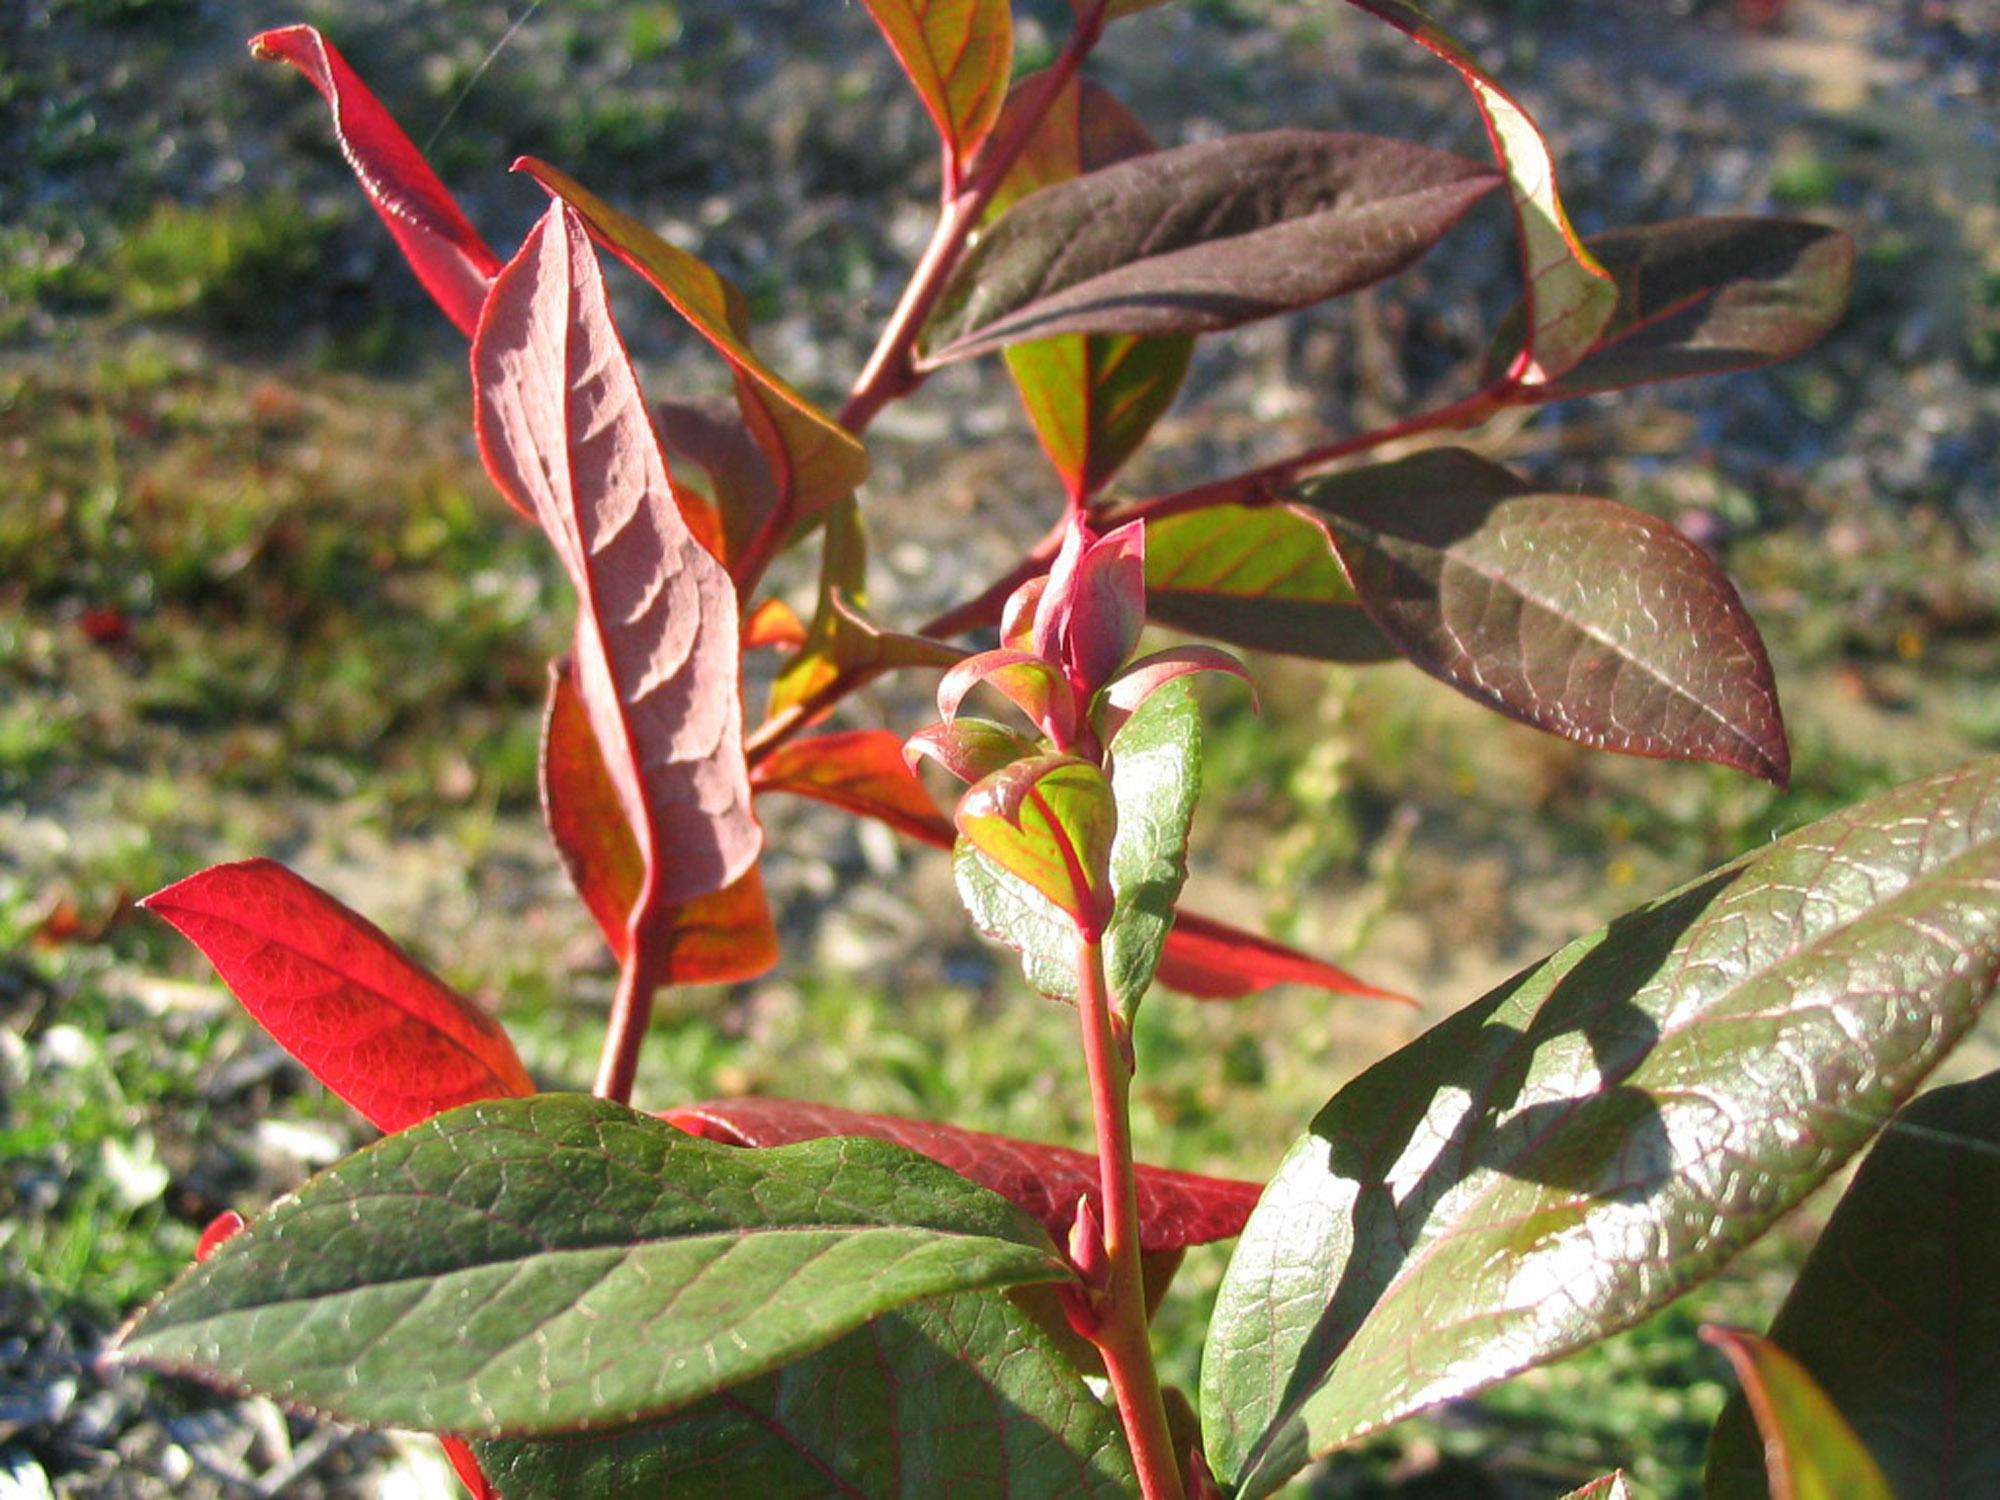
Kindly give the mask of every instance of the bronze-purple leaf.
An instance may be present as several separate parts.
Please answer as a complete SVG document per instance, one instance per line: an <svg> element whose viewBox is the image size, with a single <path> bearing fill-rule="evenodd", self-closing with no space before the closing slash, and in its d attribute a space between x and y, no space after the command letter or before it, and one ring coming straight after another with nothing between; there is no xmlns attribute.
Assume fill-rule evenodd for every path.
<svg viewBox="0 0 2000 1500"><path fill-rule="evenodd" d="M1388 640L1421 669L1512 718L1587 745L1638 756L1716 761L1784 786L1791 765L1772 670L1760 636L1732 586L1708 554L1660 519L1609 500L1537 492L1513 474L1465 450L1435 449L1395 463L1370 466L1307 483L1294 493L1298 502L1323 519L1363 606Z"/></svg>
<svg viewBox="0 0 2000 1500"><path fill-rule="evenodd" d="M495 281L474 343L475 419L482 459L499 488L542 524L580 595L574 654L577 687L629 822L640 840L648 878L630 919L635 932L657 906L692 900L728 885L750 869L760 846L741 743L736 591L726 571L689 531L675 498L662 451L631 365L610 317L603 281L584 226L572 210L557 202Z"/></svg>
<svg viewBox="0 0 2000 1500"><path fill-rule="evenodd" d="M1753 369L1793 357L1812 347L1839 322L1851 294L1855 250L1850 236L1826 226L1802 220L1721 217L1688 219L1616 231L1587 240L1588 248L1617 283L1619 298L1611 319L1589 353L1557 381L1519 393L1526 400L1558 399L1660 381ZM1502 327L1488 368L1497 374L1515 363L1525 321L1518 309Z"/></svg>
<svg viewBox="0 0 2000 1500"><path fill-rule="evenodd" d="M1326 300L1390 276L1420 258L1499 177L1485 167L1455 155L1404 142L1357 135L1288 130L1228 137L1134 158L1042 189L1021 200L991 227L953 275L923 336L923 369L1060 333L1192 334L1220 330Z"/></svg>

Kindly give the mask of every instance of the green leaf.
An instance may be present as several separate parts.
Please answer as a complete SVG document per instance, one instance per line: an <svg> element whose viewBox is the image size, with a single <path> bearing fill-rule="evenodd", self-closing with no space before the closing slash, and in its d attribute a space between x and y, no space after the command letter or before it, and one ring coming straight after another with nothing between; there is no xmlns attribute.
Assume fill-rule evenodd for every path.
<svg viewBox="0 0 2000 1500"><path fill-rule="evenodd" d="M1186 682L1177 680L1155 691L1110 742L1110 781L1117 808L1117 832L1110 856L1115 905L1104 943L1108 984L1114 1001L1129 1018L1149 985L1173 921L1175 903L1184 877L1188 832L1200 783L1200 719ZM1078 942L1074 924L1052 903L961 840L953 859L959 892L980 932L1019 951L1028 983L1050 999L1075 1000Z"/></svg>
<svg viewBox="0 0 2000 1500"><path fill-rule="evenodd" d="M1366 1072L1332 1099L1288 1156L1248 1224L1222 1288L1203 1365L1203 1419L1212 1464L1248 1500L1268 1494L1312 1457L1629 1327L1714 1271L1861 1147L1975 1020L2000 974L2000 759L1893 790L1770 845L1573 943Z"/></svg>
<svg viewBox="0 0 2000 1500"><path fill-rule="evenodd" d="M1194 342L1188 337L1144 338L1116 335L1069 334L1007 348L1004 358L1038 438L1072 496L1080 500L1098 491L1137 449L1178 392L1189 365ZM990 204L987 217L992 220L1028 193L1157 149L1143 126L1115 96L1094 82L1072 78L1056 95ZM1013 88L999 128L1006 131L1011 112L1039 99L1044 74L1022 78Z"/></svg>
<svg viewBox="0 0 2000 1500"><path fill-rule="evenodd" d="M1489 170L1447 152L1375 137L1291 130L1227 137L1136 157L1039 190L994 222L954 271L923 334L920 370L1061 333L1193 334L1228 328L1348 293L1398 272L1419 259L1496 180Z"/></svg>
<svg viewBox="0 0 2000 1500"><path fill-rule="evenodd" d="M1029 1318L997 1294L962 1294L900 1308L793 1364L638 1428L557 1442L490 1441L476 1445L483 1469L509 1500L592 1500L596 1497L671 1495L677 1500L821 1500L830 1495L868 1496L870 1500L928 1500L941 1495L1021 1494L1058 1500L1123 1500L1138 1488L1115 1419Z"/></svg>
<svg viewBox="0 0 2000 1500"><path fill-rule="evenodd" d="M1366 616L1335 557L1324 524L1283 506L1219 505L1148 522L1146 564L1150 621L1247 648L1346 663L1392 660L1397 654Z"/></svg>
<svg viewBox="0 0 2000 1500"><path fill-rule="evenodd" d="M1638 755L1712 761L1785 785L1791 763L1770 663L1754 623L1710 555L1659 518L1610 501L1566 494L1536 494L1513 474L1465 450L1442 448L1308 482L1294 493L1324 521L1362 604L1384 636L1417 666L1475 700L1527 724L1592 747Z"/></svg>
<svg viewBox="0 0 2000 1500"><path fill-rule="evenodd" d="M1939 1500L2000 1492L2000 1383L1991 1378L2000 1331L2000 1073L1933 1091L1913 1101L1886 1128L1835 1209L1770 1330L1770 1342L1797 1360L1850 1422L1903 1500ZM1741 1396L1726 1409L1710 1442L1704 1491L1713 1500L1763 1500L1767 1493L1761 1444Z"/></svg>
<svg viewBox="0 0 2000 1500"><path fill-rule="evenodd" d="M1013 45L1011 0L863 0L933 121L945 147L953 187L964 166L992 130L1000 112L1011 69Z"/></svg>
<svg viewBox="0 0 2000 1500"><path fill-rule="evenodd" d="M1721 217L1688 219L1610 232L1586 241L1591 252L1617 283L1618 303L1596 346L1558 380L1520 393L1525 400L1560 399L1661 381L1753 369L1793 357L1816 344L1841 320L1851 294L1855 251L1852 239L1831 227L1799 220ZM1488 374L1503 375L1519 355L1526 315L1517 308L1496 336Z"/></svg>
<svg viewBox="0 0 2000 1500"><path fill-rule="evenodd" d="M314 1178L176 1283L121 1335L120 1359L250 1390L349 1421L478 1435L545 1435L608 1428L672 1409L801 1357L898 1305L941 1293L1061 1279L1069 1273L1040 1226L1000 1198L914 1153L876 1141L829 1139L753 1153L700 1140L618 1104L579 1096L547 1095L466 1106L382 1140Z"/></svg>
<svg viewBox="0 0 2000 1500"><path fill-rule="evenodd" d="M1769 1477L1769 1493L1777 1500L1897 1500L1871 1456L1833 1403L1804 1367L1773 1343L1743 1331L1708 1326L1702 1336L1723 1351L1737 1371L1763 1437L1763 1450ZM1936 1493L1958 1495L1978 1492L1953 1489Z"/></svg>
<svg viewBox="0 0 2000 1500"><path fill-rule="evenodd" d="M1474 96L1508 184L1519 232L1525 307L1526 345L1511 378L1521 387L1548 384L1570 370L1595 347L1618 302L1618 288L1574 232L1560 198L1554 160L1537 125L1518 100L1478 65L1464 45L1408 0L1348 0L1400 30L1457 70Z"/></svg>
<svg viewBox="0 0 2000 1500"><path fill-rule="evenodd" d="M1111 854L1118 813L1110 784L1098 766L1070 755L1044 755L1006 765L974 785L960 801L955 820L961 839L983 857L1054 904L1079 929L1096 936L1102 933L1112 913Z"/></svg>

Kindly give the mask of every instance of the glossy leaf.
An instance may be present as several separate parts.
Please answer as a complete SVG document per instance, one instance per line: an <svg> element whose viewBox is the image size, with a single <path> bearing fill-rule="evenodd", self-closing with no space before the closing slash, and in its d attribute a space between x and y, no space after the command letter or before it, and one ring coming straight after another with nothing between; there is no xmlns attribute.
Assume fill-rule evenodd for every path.
<svg viewBox="0 0 2000 1500"><path fill-rule="evenodd" d="M1158 982L1199 999L1231 1000L1261 993L1281 983L1301 984L1334 993L1407 1002L1409 997L1370 984L1333 965L1259 935L1184 910L1177 913L1157 971Z"/></svg>
<svg viewBox="0 0 2000 1500"><path fill-rule="evenodd" d="M924 334L921 369L1060 333L1190 334L1219 330L1319 302L1373 283L1415 262L1497 180L1488 170L1446 152L1374 137L1300 131L1277 131L1202 142L1122 162L1031 194L993 224L955 271Z"/></svg>
<svg viewBox="0 0 2000 1500"><path fill-rule="evenodd" d="M1224 1281L1203 1364L1203 1421L1212 1464L1248 1500L1270 1493L1313 1457L1629 1327L1713 1272L1856 1152L1974 1022L2000 976L2000 759L1900 787L1773 843L1559 951L1369 1070L1336 1095L1289 1154L1252 1217Z"/></svg>
<svg viewBox="0 0 2000 1500"><path fill-rule="evenodd" d="M198 946L252 1017L314 1076L381 1130L394 1131L469 1101L532 1093L534 1088L509 1039L494 1020L411 959L378 928L309 882L273 861L257 859L212 867L167 887L140 903Z"/></svg>
<svg viewBox="0 0 2000 1500"><path fill-rule="evenodd" d="M1361 608L1332 550L1324 524L1279 505L1254 506L1221 505L1148 522L1147 549L1148 614L1152 622L1248 648L1345 663L1393 660L1396 654Z"/></svg>
<svg viewBox="0 0 2000 1500"><path fill-rule="evenodd" d="M576 888L621 964L630 950L629 921L643 885L644 858L601 754L566 659L552 666L550 698L544 722L540 764L541 799L550 835ZM756 977L776 965L780 948L758 864L722 890L683 903L660 906L647 920L644 941L660 984L732 983Z"/></svg>
<svg viewBox="0 0 2000 1500"><path fill-rule="evenodd" d="M1031 636L1034 651L1048 662L1059 663L1080 696L1094 693L1118 671L1135 649L1145 626L1145 525L1137 520L1098 535L1079 512L1072 512L1066 536L1036 600Z"/></svg>
<svg viewBox="0 0 2000 1500"><path fill-rule="evenodd" d="M1574 367L1596 344L1619 301L1618 287L1574 232L1560 198L1554 161L1538 126L1516 99L1476 63L1467 49L1410 0L1348 0L1395 27L1453 67L1471 90L1506 178L1519 232L1528 336L1511 378L1516 385L1537 386L1550 383Z"/></svg>
<svg viewBox="0 0 2000 1500"><path fill-rule="evenodd" d="M926 789L904 759L901 740L887 730L857 730L800 738L782 745L761 763L752 782L758 791L784 791L812 798L863 816L874 818L914 838L933 840L950 829Z"/></svg>
<svg viewBox="0 0 2000 1500"><path fill-rule="evenodd" d="M1918 1097L1886 1128L1839 1202L1770 1330L1770 1342L1803 1365L1880 1464L1899 1500L1939 1500L2000 1492L2000 1384L1992 1377L2000 1339L2000 1090L2000 1073L1937 1090ZM1704 1492L1714 1500L1766 1500L1763 1446L1740 1396L1726 1409L1711 1439Z"/></svg>
<svg viewBox="0 0 2000 1500"><path fill-rule="evenodd" d="M1070 1228L1079 1198L1087 1198L1102 1213L1097 1157L1084 1151L1015 1139L936 1122L859 1112L828 1105L752 1097L710 1101L668 1111L664 1118L688 1132L737 1146L762 1147L831 1136L864 1136L908 1147L1001 1195L1041 1223L1053 1239L1060 1240ZM1257 1200L1262 1185L1143 1165L1136 1168L1141 1242L1146 1252L1166 1252L1237 1235Z"/></svg>
<svg viewBox="0 0 2000 1500"><path fill-rule="evenodd" d="M555 203L496 281L474 344L475 422L481 456L490 475L548 534L579 595L574 662L579 697L643 856L646 878L629 923L643 925L659 907L687 902L734 884L752 867L760 847L742 750L736 591L727 572L694 537L682 518L633 368L612 322L600 272L580 219Z"/></svg>
<svg viewBox="0 0 2000 1500"><path fill-rule="evenodd" d="M1257 706L1254 680L1238 659L1214 646L1186 645L1161 650L1136 660L1104 687L1096 710L1105 732L1114 734L1149 697L1170 682L1197 674L1218 673L1236 677L1250 689L1253 709Z"/></svg>
<svg viewBox="0 0 2000 1500"><path fill-rule="evenodd" d="M1660 519L1613 502L1564 494L1536 494L1512 474L1464 450L1434 449L1402 461L1337 474L1299 487L1296 498L1324 519L1361 601L1382 633L1421 669L1509 717L1590 746L1638 755L1712 761L1785 785L1790 760L1771 667L1754 623L1711 556Z"/></svg>
<svg viewBox="0 0 2000 1500"><path fill-rule="evenodd" d="M303 74L324 97L332 113L336 140L366 194L417 277L452 322L469 338L475 332L483 301L502 263L469 222L418 150L331 43L312 26L294 25L260 33L249 42L253 56L286 62Z"/></svg>
<svg viewBox="0 0 2000 1500"><path fill-rule="evenodd" d="M1744 1331L1708 1326L1702 1336L1726 1355L1737 1372L1763 1438L1763 1448L1772 1500L1898 1500L1870 1455L1836 1407L1804 1367L1777 1345ZM1966 1494L1977 1492L1953 1490L1939 1493Z"/></svg>
<svg viewBox="0 0 2000 1500"><path fill-rule="evenodd" d="M1004 351L1008 369L1038 438L1072 497L1079 501L1098 491L1137 449L1182 386L1194 343L1189 337L1145 338L1117 335L1072 334L1011 346ZM992 219L1032 191L1153 151L1156 146L1136 117L1109 91L1088 80L1073 79L1057 93L988 207ZM1038 101L1045 76L1036 73L1014 85L1000 129L1005 131L1010 113Z"/></svg>
<svg viewBox="0 0 2000 1500"><path fill-rule="evenodd" d="M1830 227L1802 220L1721 217L1688 219L1615 231L1587 240L1591 253L1613 278L1619 291L1616 308L1593 348L1559 379L1521 394L1529 400L1559 399L1653 382L1752 369L1794 357L1816 344L1841 320L1851 294L1855 251L1852 238ZM1496 337L1495 374L1510 368L1519 356L1525 315L1517 309Z"/></svg>
<svg viewBox="0 0 2000 1500"><path fill-rule="evenodd" d="M1110 744L1111 787L1118 811L1110 864L1115 906L1104 941L1107 978L1113 1002L1129 1017L1149 985L1174 922L1175 905L1184 876L1187 838L1200 781L1200 721L1186 683L1172 683L1152 696ZM1010 879L986 855L961 843L954 855L954 869L959 893L980 932L1019 951L1028 984L1053 999L1074 999L1078 957L1074 924L1053 903L1019 880Z"/></svg>
<svg viewBox="0 0 2000 1500"><path fill-rule="evenodd" d="M786 1364L897 1306L940 1293L1064 1279L1066 1269L1040 1227L999 1198L915 1154L878 1142L842 1138L749 1153L699 1140L613 1102L566 1094L470 1105L386 1138L309 1181L179 1281L122 1333L122 1360L255 1391L345 1420L471 1435L546 1435L610 1428L672 1409Z"/></svg>
<svg viewBox="0 0 2000 1500"><path fill-rule="evenodd" d="M997 1295L970 1293L909 1305L792 1364L633 1430L550 1442L491 1441L476 1446L510 1500L587 1500L591 1497L672 1495L676 1500L823 1500L830 1495L864 1496L871 1500L928 1500L945 1495L1017 1494L1059 1500L1125 1500L1138 1486L1113 1415L1026 1316Z"/></svg>
<svg viewBox="0 0 2000 1500"><path fill-rule="evenodd" d="M931 758L959 780L969 784L983 779L1007 765L1038 753L1038 743L994 721L965 716L946 723L933 724L911 736L902 749L905 759L914 768L919 759Z"/></svg>
<svg viewBox="0 0 2000 1500"><path fill-rule="evenodd" d="M552 166L525 156L515 164L575 211L590 233L650 284L729 362L738 377L744 415L771 466L780 502L797 522L810 518L853 492L868 473L868 456L858 440L762 362L749 345L747 311L739 289L694 256L671 245Z"/></svg>
<svg viewBox="0 0 2000 1500"><path fill-rule="evenodd" d="M1111 852L1117 825L1117 811L1110 783L1095 765L1069 755L1042 755L1004 767L971 787L960 801L954 821L963 842L1004 873L1055 905L1077 928L1096 940L1110 922L1113 906Z"/></svg>
<svg viewBox="0 0 2000 1500"><path fill-rule="evenodd" d="M955 719L963 702L977 686L986 685L1006 697L1039 731L1060 746L1072 744L1079 728L1077 697L1057 664L1032 651L1004 647L969 657L952 667L941 679L936 699L938 711L947 723Z"/></svg>
<svg viewBox="0 0 2000 1500"><path fill-rule="evenodd" d="M1006 94L1013 53L1011 0L863 0L933 121L946 150L950 183L955 186L962 169L993 129Z"/></svg>

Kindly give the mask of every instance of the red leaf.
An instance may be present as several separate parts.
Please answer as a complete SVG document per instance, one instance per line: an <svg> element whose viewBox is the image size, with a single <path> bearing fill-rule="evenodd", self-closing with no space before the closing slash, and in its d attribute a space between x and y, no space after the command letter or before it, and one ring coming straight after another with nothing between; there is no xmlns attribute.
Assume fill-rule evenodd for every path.
<svg viewBox="0 0 2000 1500"><path fill-rule="evenodd" d="M446 1109L487 1098L533 1094L534 1087L505 1033L495 1021L408 957L375 926L299 876L273 861L259 859L212 867L166 888L141 903L196 944L258 1023L325 1085L383 1131L397 1131Z"/></svg>
<svg viewBox="0 0 2000 1500"><path fill-rule="evenodd" d="M461 1439L445 1436L438 1439L448 1461L473 1500L499 1500L499 1495L482 1473L467 1443Z"/></svg>
<svg viewBox="0 0 2000 1500"><path fill-rule="evenodd" d="M228 1210L218 1216L208 1224L199 1237L194 1253L195 1263L204 1262L225 1242L246 1225L242 1215L233 1210Z"/></svg>
<svg viewBox="0 0 2000 1500"><path fill-rule="evenodd" d="M802 648L808 640L807 628L789 604L776 596L759 601L745 622L743 633L743 647L746 651L765 648L792 651Z"/></svg>
<svg viewBox="0 0 2000 1500"><path fill-rule="evenodd" d="M783 745L759 765L753 781L757 791L787 791L819 800L859 815L874 818L915 839L949 848L955 836L949 821L939 813L927 789L905 761L900 740L887 730L863 730L806 737Z"/></svg>
<svg viewBox="0 0 2000 1500"><path fill-rule="evenodd" d="M1414 1003L1408 996L1366 983L1341 969L1272 940L1194 913L1179 911L1166 943L1156 975L1159 982L1198 999L1225 1000L1261 993L1280 983L1297 983L1336 993Z"/></svg>
<svg viewBox="0 0 2000 1500"><path fill-rule="evenodd" d="M1067 1236L1082 1196L1101 1214L1097 1161L1091 1154L1064 1147L1023 1141L940 1123L852 1111L833 1106L755 1097L705 1102L666 1112L664 1119L703 1138L749 1147L771 1146L835 1135L860 1136L887 1141L913 1149L1004 1197L1043 1223L1058 1241ZM1259 1184L1142 1165L1137 1168L1142 1248L1148 1252L1166 1251L1237 1235L1262 1191Z"/></svg>
<svg viewBox="0 0 2000 1500"><path fill-rule="evenodd" d="M643 878L643 860L565 662L554 664L542 743L541 787L544 810L553 840L579 892L621 964L631 946L627 920L637 900ZM778 962L778 942L757 864L720 892L658 910L647 927L647 944L662 984L730 983L757 977Z"/></svg>
<svg viewBox="0 0 2000 1500"><path fill-rule="evenodd" d="M600 271L581 220L556 202L496 281L474 342L475 425L482 458L496 485L541 521L581 598L573 657L578 693L644 860L645 880L627 923L637 931L660 909L729 887L751 868L760 847L741 744L737 601L730 575L688 530L635 374L612 322Z"/></svg>
<svg viewBox="0 0 2000 1500"><path fill-rule="evenodd" d="M502 263L473 228L415 146L333 46L314 27L297 25L264 32L249 42L254 56L291 63L317 88L331 108L337 141L360 183L422 284L463 334L473 336L486 294Z"/></svg>

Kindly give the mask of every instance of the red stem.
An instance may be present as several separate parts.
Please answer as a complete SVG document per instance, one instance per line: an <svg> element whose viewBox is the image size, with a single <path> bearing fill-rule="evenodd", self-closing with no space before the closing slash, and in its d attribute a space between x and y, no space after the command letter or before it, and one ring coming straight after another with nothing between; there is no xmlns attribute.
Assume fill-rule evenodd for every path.
<svg viewBox="0 0 2000 1500"><path fill-rule="evenodd" d="M1080 944L1078 1009L1096 1127L1104 1245L1111 1272L1106 1286L1093 1302L1100 1319L1091 1337L1102 1357L1131 1449L1144 1500L1186 1500L1150 1342L1141 1259L1140 1224L1129 1122L1130 1073L1116 1033L1105 976L1102 945L1098 940L1082 940Z"/></svg>
<svg viewBox="0 0 2000 1500"><path fill-rule="evenodd" d="M650 1021L654 998L659 981L647 944L641 938L634 922L614 1001L593 1093L599 1097L629 1104L634 1081L640 1049Z"/></svg>

